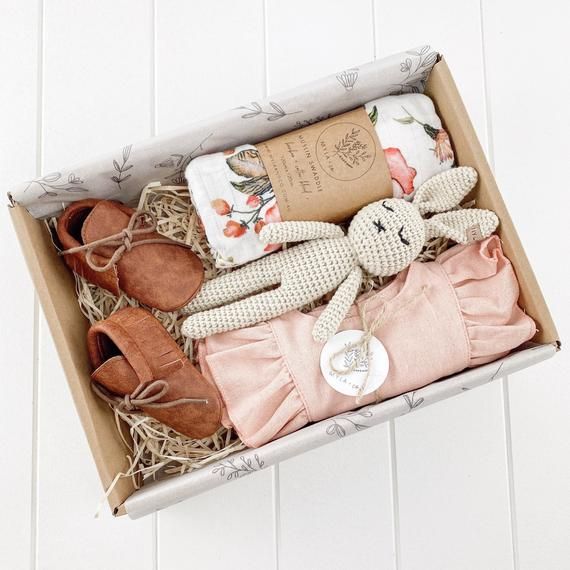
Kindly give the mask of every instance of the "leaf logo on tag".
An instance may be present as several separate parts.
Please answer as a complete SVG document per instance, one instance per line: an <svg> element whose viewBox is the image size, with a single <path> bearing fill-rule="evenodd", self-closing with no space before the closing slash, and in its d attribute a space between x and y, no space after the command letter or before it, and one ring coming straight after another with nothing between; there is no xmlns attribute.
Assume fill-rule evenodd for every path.
<svg viewBox="0 0 570 570"><path fill-rule="evenodd" d="M369 171L373 164L376 156L374 138L365 128L355 123L342 122L330 125L318 137L316 145L317 157L320 165L326 173L336 180L345 181L357 180Z"/></svg>
<svg viewBox="0 0 570 570"><path fill-rule="evenodd" d="M344 367L348 369L355 364L354 372L366 372L369 365L367 356L360 354L363 352L358 348L352 348L352 344L346 342L345 347Z"/></svg>
<svg viewBox="0 0 570 570"><path fill-rule="evenodd" d="M393 184L381 144L366 109L362 107L310 125L256 145L262 163L267 174L278 205L281 217L283 221L298 220L340 222L349 218L364 206L381 198L391 196Z"/></svg>
<svg viewBox="0 0 570 570"><path fill-rule="evenodd" d="M389 359L387 351L381 341L374 336L369 340L368 359L359 346L354 346L362 339L363 331L359 330L345 330L334 335L323 347L320 358L320 366L322 374L327 383L335 390L344 395L357 397L366 380L366 388L362 395L366 395L375 391L385 382L389 369ZM333 358L334 370L330 365Z"/></svg>

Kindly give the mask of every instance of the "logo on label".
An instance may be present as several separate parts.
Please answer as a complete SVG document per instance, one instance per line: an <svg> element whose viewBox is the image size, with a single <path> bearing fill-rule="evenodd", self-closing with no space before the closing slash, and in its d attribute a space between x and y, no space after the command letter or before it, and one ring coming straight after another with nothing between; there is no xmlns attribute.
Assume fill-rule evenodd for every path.
<svg viewBox="0 0 570 570"><path fill-rule="evenodd" d="M332 124L321 133L316 142L316 152L319 163L323 170L334 179L342 181L350 181L358 179L368 172L374 163L376 156L375 150L376 146L373 136L362 126L354 123L343 122Z"/></svg>
<svg viewBox="0 0 570 570"><path fill-rule="evenodd" d="M379 388L386 380L389 369L389 359L387 351L381 341L375 337L371 338L367 357L358 346L363 334L362 330L345 330L334 335L323 347L320 358L320 364L321 372L326 382L335 390L344 395L356 397L366 381L366 388L362 395L370 394Z"/></svg>

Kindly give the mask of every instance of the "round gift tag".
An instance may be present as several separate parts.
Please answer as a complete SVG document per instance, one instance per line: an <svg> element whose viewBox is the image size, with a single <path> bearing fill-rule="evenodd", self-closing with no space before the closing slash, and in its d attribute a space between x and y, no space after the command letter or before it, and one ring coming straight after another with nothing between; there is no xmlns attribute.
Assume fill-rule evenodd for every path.
<svg viewBox="0 0 570 570"><path fill-rule="evenodd" d="M342 394L356 397L366 378L366 372L370 366L370 370L366 388L362 395L370 394L379 388L385 381L389 370L389 359L387 351L381 341L372 336L369 342L369 359L362 352L362 347L356 348L355 346L361 339L364 333L360 330L345 330L334 335L324 346L321 353L320 362L321 371L328 384L334 389ZM336 354L333 364L335 369L342 372L355 364L355 369L348 374L339 374L330 367L330 359Z"/></svg>

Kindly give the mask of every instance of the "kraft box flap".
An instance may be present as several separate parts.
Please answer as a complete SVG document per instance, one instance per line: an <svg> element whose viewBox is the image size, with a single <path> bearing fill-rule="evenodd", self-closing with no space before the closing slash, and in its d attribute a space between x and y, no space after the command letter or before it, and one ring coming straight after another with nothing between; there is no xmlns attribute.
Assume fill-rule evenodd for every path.
<svg viewBox="0 0 570 570"><path fill-rule="evenodd" d="M476 207L493 210L501 220L498 233L501 238L505 254L513 264L520 286L519 303L537 323L538 332L533 341L540 343L554 343L560 345L558 333L537 281L507 209L475 131L445 60L442 58L433 69L426 87L426 94L432 98L445 127L452 139L458 164L473 166L479 174L479 181L470 198L476 198Z"/></svg>
<svg viewBox="0 0 570 570"><path fill-rule="evenodd" d="M127 450L116 428L113 411L92 392L90 385L90 366L86 342L88 323L78 307L74 278L55 250L44 222L33 219L23 207L17 206L10 210L13 223L20 240L21 246L68 382L72 396L98 470L104 489L108 488L117 474L128 469ZM114 512L135 489L130 478L120 478L109 495L109 502Z"/></svg>

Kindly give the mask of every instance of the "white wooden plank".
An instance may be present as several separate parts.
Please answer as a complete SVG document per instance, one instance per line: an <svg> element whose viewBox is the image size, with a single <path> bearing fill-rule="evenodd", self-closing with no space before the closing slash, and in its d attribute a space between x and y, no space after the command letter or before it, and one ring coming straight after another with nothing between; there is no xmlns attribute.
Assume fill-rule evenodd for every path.
<svg viewBox="0 0 570 570"><path fill-rule="evenodd" d="M512 542L507 462L507 440L505 435L504 404L501 383L492 388L440 403L432 410L413 419L406 418L395 422L398 486L401 568L405 570L416 568L508 568L512 566ZM479 2L474 0L462 3L460 11L452 0L442 0L435 11L433 5L417 0L398 4L375 0L376 32L378 56L432 41L432 47L443 53L451 68L472 120L484 147L488 147L484 73L482 51ZM438 435L447 431L453 434L453 439L438 441ZM477 508L470 513L472 497L477 497ZM484 458L491 456L494 461L476 461L477 456ZM479 419L483 415L486 421L483 427ZM417 454L423 458L420 470ZM471 528L481 529L478 533L470 532ZM445 463L434 458L445 457ZM467 440L474 445L462 445ZM492 524L487 524L486 517L492 520Z"/></svg>
<svg viewBox="0 0 570 570"><path fill-rule="evenodd" d="M282 464L279 468L280 496L279 559L281 569L300 568L351 568L375 561L382 568L395 568L394 538L391 495L390 448L387 426L352 436L336 445L330 445ZM276 92L345 68L355 66L374 58L374 47L372 7L370 1L343 2L322 0L310 2L295 0L284 3L273 1L267 2L267 49L268 83L270 92Z"/></svg>
<svg viewBox="0 0 570 570"><path fill-rule="evenodd" d="M253 474L178 504L159 513L159 559L158 569L163 570L173 570L179 568L206 568L210 570L224 570L231 568L253 570L270 570L275 568L275 553L273 499L271 471L267 470Z"/></svg>
<svg viewBox="0 0 570 570"><path fill-rule="evenodd" d="M0 567L18 570L29 567L34 548L33 480L34 466L34 370L35 366L34 333L34 298L33 289L9 217L4 195L0 209L0 265L4 268L0 277L0 311L3 325L0 329L0 360L3 368L2 397L0 401L0 429L4 459L9 459L0 473L0 503L4 512L10 515L0 517L0 533L2 546L0 550ZM0 38L0 63L5 79L0 96L3 135L0 139L0 177L4 191L9 190L11 184L36 174L38 43L38 3L32 0L7 4L3 8L3 24L5 28Z"/></svg>
<svg viewBox="0 0 570 570"><path fill-rule="evenodd" d="M389 454L390 444L388 423L338 441L280 464L280 569L343 570L347 568L395 568L396 554L393 533L393 511L391 487L391 464Z"/></svg>
<svg viewBox="0 0 570 570"><path fill-rule="evenodd" d="M159 133L187 122L264 95L265 77L263 45L263 3L259 0L245 5L227 0L214 3L205 0L189 3L182 0L158 0L156 8L156 70L157 84L156 121ZM159 541L158 560L160 570L189 566L204 567L213 570L237 567L267 570L275 566L274 492L273 469L269 469L177 505L158 514Z"/></svg>
<svg viewBox="0 0 570 570"><path fill-rule="evenodd" d="M313 0L309 2L301 0L290 0L286 2L268 0L266 9L267 31L267 50L268 88L272 94L344 69L370 61L374 58L373 23L370 0L353 0L349 3L342 0Z"/></svg>
<svg viewBox="0 0 570 570"><path fill-rule="evenodd" d="M453 74L474 126L484 147L487 142L481 39L479 2L475 0L468 0L461 3L461 10L453 0L441 0L436 7L431 3L418 0L410 0L404 3L390 2L386 0L374 0L375 6L376 36L376 50L379 57L429 43L436 50L443 54Z"/></svg>
<svg viewBox="0 0 570 570"><path fill-rule="evenodd" d="M265 83L263 17L263 0L252 0L245 4L229 0L184 2L183 0L158 0L156 12L156 88L157 132L162 132L245 103L248 99L264 93Z"/></svg>
<svg viewBox="0 0 570 570"><path fill-rule="evenodd" d="M110 0L94 3L65 0L52 1L46 0L45 13L44 104L44 171L69 165L150 136L152 112L150 102L151 95L152 1L123 0L116 2Z"/></svg>
<svg viewBox="0 0 570 570"><path fill-rule="evenodd" d="M103 491L78 417L45 320L42 315L39 332L42 338L40 356L40 384L38 512L38 541L37 568L43 570L70 570L76 568L83 570L98 570L118 567L130 570L153 570L153 550L155 542L152 516L134 521L124 517L117 519L113 518L107 506L103 505L99 518L94 518L103 496Z"/></svg>
<svg viewBox="0 0 570 570"><path fill-rule="evenodd" d="M564 104L570 97L570 79L564 70L568 67L564 41L570 6L562 3L544 3L539 10L512 1L499 3L484 2L483 6L487 74L489 86L495 169L501 189L555 319L563 342L570 336L570 298L567 285L570 280L570 269L567 262L569 194L565 186L564 170L568 160L568 133L570 129L570 114L565 112ZM568 438L570 431L570 387L568 380L570 357L567 349L539 367L518 373L509 380L516 510L517 549L520 570L565 568L570 558L570 444ZM529 43L528 28L537 31L535 41ZM546 197L554 206L547 209Z"/></svg>
<svg viewBox="0 0 570 570"><path fill-rule="evenodd" d="M45 170L56 170L60 166L150 134L151 2L106 0L96 3L63 1L46 3L44 17L45 49L44 53L43 150ZM41 324L39 441L38 536L38 568L70 568L95 569L116 567L118 563L123 568L149 569L153 567L153 547L155 538L151 517L135 522L127 520L115 521L104 506L104 515L98 520L92 516L103 493L49 334L43 320Z"/></svg>
<svg viewBox="0 0 570 570"><path fill-rule="evenodd" d="M403 570L439 570L443 568L458 570L473 570L492 568L506 570L513 567L511 544L507 471L500 381L482 387L401 418L396 423L396 453L398 484L401 566Z"/></svg>

